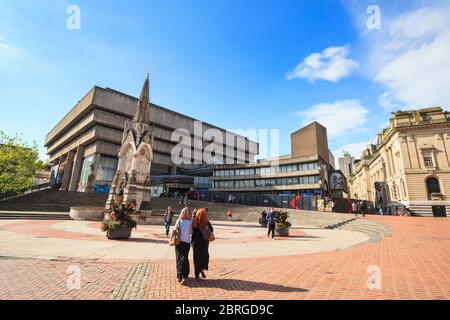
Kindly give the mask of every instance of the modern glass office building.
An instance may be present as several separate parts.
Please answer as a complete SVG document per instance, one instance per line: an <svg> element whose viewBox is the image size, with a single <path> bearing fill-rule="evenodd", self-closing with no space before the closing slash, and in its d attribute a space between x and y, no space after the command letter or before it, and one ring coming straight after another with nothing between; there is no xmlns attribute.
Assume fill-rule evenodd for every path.
<svg viewBox="0 0 450 320"><path fill-rule="evenodd" d="M284 207L313 209L317 208L317 200L328 195L328 176L330 171L334 169L334 158L328 148L326 128L315 121L309 125L291 134L291 154L275 159L263 159L253 163L238 165L223 165L215 166L211 191L215 200L220 201L260 205L270 205Z"/></svg>

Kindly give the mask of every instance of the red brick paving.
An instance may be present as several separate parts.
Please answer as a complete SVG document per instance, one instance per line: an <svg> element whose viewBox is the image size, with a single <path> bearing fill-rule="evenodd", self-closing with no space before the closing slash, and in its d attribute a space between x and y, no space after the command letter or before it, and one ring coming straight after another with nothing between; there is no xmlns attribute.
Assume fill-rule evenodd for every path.
<svg viewBox="0 0 450 320"><path fill-rule="evenodd" d="M186 287L181 287L175 280L175 266L173 261L150 261L151 272L145 293L147 299L349 299L450 299L450 220L443 218L382 217L375 216L368 219L387 224L392 230L392 235L375 244L368 243L354 249L335 252L308 254L286 257L231 260L211 260L208 280L191 280ZM107 299L133 262L114 261L98 263L90 260L47 261L43 260L13 260L0 258L0 299ZM67 290L66 285L66 270L68 265L79 265L82 272L82 290ZM375 265L382 269L381 290L368 290L366 283L369 275L366 268L371 265Z"/></svg>
<svg viewBox="0 0 450 320"><path fill-rule="evenodd" d="M201 299L220 299L225 296L232 298L277 299L450 299L450 221L446 219L438 219L395 217L371 217L370 219L388 224L392 229L393 235L376 244L366 244L355 249L337 252L310 254L292 257L261 259L246 259L238 262L226 261L213 261L209 275L213 280L193 284L193 288L184 288L178 291L185 296L193 293ZM155 283L169 281L173 266L166 264L159 264L159 274L154 273L150 280L147 294L147 298L168 298L158 288ZM381 290L368 290L366 283L368 278L367 269L371 265L376 265L381 268L382 274ZM221 275L220 269L228 270L228 275ZM213 286L217 288L208 289Z"/></svg>
<svg viewBox="0 0 450 320"><path fill-rule="evenodd" d="M111 294L119 281L128 268L128 263L115 262L105 263L95 263L95 261L90 261L77 259L59 260L55 261L31 259L12 259L0 257L0 300L13 299L31 299L35 300L47 299L58 300L62 299L66 300L75 299L107 299ZM80 268L81 282L80 290L74 289L70 290L67 286L68 274L68 266L76 266Z"/></svg>

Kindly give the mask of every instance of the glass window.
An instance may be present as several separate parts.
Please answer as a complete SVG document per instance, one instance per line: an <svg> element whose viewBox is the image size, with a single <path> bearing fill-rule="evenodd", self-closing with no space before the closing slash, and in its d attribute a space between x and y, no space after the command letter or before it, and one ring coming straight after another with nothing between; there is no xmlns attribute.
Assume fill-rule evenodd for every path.
<svg viewBox="0 0 450 320"><path fill-rule="evenodd" d="M256 168L255 170L255 174L258 175L260 174L260 168Z"/></svg>
<svg viewBox="0 0 450 320"><path fill-rule="evenodd" d="M113 180L116 170L117 170L118 160L117 158L102 156L100 158L99 165L98 180L111 182Z"/></svg>
<svg viewBox="0 0 450 320"><path fill-rule="evenodd" d="M430 152L424 152L423 157L425 166L428 167L434 167L434 163L432 153Z"/></svg>
<svg viewBox="0 0 450 320"><path fill-rule="evenodd" d="M84 158L83 162L80 176L80 180L79 185L83 188L86 186L88 177L90 173L91 170L90 167L93 161L93 156L89 156L89 157Z"/></svg>

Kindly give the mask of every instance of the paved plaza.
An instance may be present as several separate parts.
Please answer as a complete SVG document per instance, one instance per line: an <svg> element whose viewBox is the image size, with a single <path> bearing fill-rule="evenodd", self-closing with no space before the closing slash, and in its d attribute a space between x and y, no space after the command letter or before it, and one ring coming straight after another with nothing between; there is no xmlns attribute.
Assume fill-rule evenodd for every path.
<svg viewBox="0 0 450 320"><path fill-rule="evenodd" d="M291 237L268 240L264 229L253 223L223 222L214 223L217 240L210 245L210 269L207 273L208 278L197 281L190 279L186 286L180 286L175 279L174 248L168 246L163 226L138 226L129 241L109 241L101 231L97 222L41 220L0 220L0 299L187 299L298 299L450 299L450 220L446 218L426 218L379 216L371 216L357 221L361 226L353 230L345 227L330 230L311 226L296 225L291 231ZM74 269L80 270L80 289L67 285ZM374 230L382 230L383 237L373 238ZM379 287L370 285L374 280L379 281Z"/></svg>

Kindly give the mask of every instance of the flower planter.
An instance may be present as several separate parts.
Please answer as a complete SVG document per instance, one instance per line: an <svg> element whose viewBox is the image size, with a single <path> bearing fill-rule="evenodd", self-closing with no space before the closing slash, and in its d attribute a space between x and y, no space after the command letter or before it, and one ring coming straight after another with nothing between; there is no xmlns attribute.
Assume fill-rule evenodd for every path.
<svg viewBox="0 0 450 320"><path fill-rule="evenodd" d="M285 227L287 228L285 228L278 230L275 231L275 235L277 236L284 237L288 237L289 235L289 228Z"/></svg>
<svg viewBox="0 0 450 320"><path fill-rule="evenodd" d="M132 228L126 227L121 227L111 230L107 230L107 235L108 239L128 239L132 236L131 235Z"/></svg>

